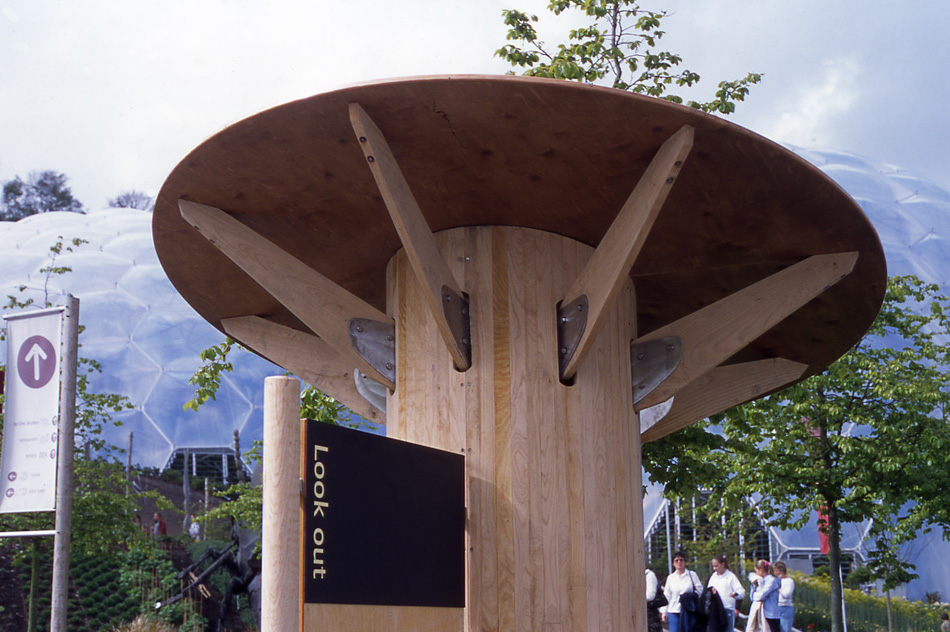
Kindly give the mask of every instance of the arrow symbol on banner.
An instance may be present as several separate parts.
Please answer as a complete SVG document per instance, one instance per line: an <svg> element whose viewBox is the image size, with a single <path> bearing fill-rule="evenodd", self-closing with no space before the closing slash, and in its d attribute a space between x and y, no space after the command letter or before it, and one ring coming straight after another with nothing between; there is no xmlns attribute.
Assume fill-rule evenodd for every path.
<svg viewBox="0 0 950 632"><path fill-rule="evenodd" d="M33 362L34 380L39 381L40 377L41 362L47 359L47 355L39 345L39 344L34 343L24 360L28 363Z"/></svg>

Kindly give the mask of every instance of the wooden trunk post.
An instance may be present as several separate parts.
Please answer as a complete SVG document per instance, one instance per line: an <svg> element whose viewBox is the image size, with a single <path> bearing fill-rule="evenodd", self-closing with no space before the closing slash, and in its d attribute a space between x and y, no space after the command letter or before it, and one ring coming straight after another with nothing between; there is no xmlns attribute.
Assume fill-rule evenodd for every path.
<svg viewBox="0 0 950 632"><path fill-rule="evenodd" d="M299 452L300 383L296 378L276 376L266 378L264 386L264 458L262 556L262 604L261 623L263 632L298 632L300 619L299 554L299 517L300 507Z"/></svg>
<svg viewBox="0 0 950 632"><path fill-rule="evenodd" d="M442 250L469 296L472 313L472 370L457 373L420 299L421 288L401 252L389 266L390 314L397 321L397 388L388 405L388 431L391 436L466 454L467 463L468 599L464 631L490 630L645 630L639 424L632 402L629 343L636 336L633 285L629 279L570 387L560 383L557 350L557 303L591 257L592 248L550 233L518 228L480 227L449 230L436 235Z"/></svg>

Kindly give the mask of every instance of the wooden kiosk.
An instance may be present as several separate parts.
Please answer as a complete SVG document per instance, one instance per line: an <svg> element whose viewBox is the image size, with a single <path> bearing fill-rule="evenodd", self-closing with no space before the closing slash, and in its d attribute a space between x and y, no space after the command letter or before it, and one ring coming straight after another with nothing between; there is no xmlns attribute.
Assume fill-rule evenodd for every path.
<svg viewBox="0 0 950 632"><path fill-rule="evenodd" d="M874 230L855 202L827 177L790 151L719 118L663 101L606 88L529 78L466 76L405 79L356 86L275 107L226 128L191 152L168 177L155 205L153 228L158 256L175 287L204 318L251 349L307 380L370 420L386 423L387 435L466 455L466 604L464 608L306 605L305 630L592 631L646 630L640 446L723 409L762 396L819 371L848 350L869 327L882 301L886 278L884 255ZM386 402L360 395L385 386Z"/></svg>

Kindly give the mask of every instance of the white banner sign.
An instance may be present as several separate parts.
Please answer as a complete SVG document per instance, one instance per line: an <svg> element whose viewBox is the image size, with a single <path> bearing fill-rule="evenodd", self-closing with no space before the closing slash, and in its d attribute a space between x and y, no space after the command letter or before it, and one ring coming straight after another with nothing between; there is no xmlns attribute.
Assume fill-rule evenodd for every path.
<svg viewBox="0 0 950 632"><path fill-rule="evenodd" d="M7 321L7 343L3 443L0 467L0 513L55 510L60 386L60 364L62 308L4 317Z"/></svg>

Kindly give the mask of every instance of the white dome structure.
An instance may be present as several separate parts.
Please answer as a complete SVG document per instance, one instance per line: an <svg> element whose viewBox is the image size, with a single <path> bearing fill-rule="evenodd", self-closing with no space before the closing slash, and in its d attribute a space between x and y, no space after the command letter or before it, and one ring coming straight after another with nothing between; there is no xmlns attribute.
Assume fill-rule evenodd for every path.
<svg viewBox="0 0 950 632"><path fill-rule="evenodd" d="M232 352L233 373L224 375L215 401L209 401L197 412L183 409L183 404L194 396L194 387L187 383L200 364L198 352L223 340L223 336L195 313L175 291L158 262L151 239L151 214L139 210L119 208L84 214L58 212L36 215L14 222L0 222L0 294L13 295L20 301L30 298L40 307L47 301L58 305L67 291L80 299L80 322L85 328L80 337L80 355L100 362L104 370L90 378L91 390L126 395L136 408L113 415L123 426L104 428L104 439L120 448L128 448L129 432L134 432L132 462L142 466L163 468L176 448L231 448L235 429L245 450L262 435L262 382L265 376L282 374L284 370L242 349ZM41 270L51 263L50 247L60 241L67 245L74 237L89 241L57 256L54 265L72 268L69 273L48 275Z"/></svg>

